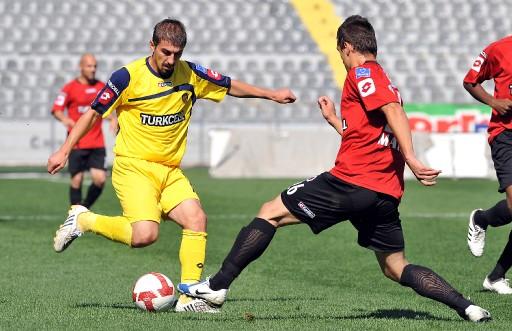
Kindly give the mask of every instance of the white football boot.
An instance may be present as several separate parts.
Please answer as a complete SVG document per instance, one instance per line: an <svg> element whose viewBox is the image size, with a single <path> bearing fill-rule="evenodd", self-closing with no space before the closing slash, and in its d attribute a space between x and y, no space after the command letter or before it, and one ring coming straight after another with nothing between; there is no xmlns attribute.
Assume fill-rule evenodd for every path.
<svg viewBox="0 0 512 331"><path fill-rule="evenodd" d="M65 250L75 239L79 237L83 234L78 228L77 220L80 214L89 211L86 207L79 205L72 205L68 213L68 216L66 220L59 228L56 232L54 239L54 250L59 253Z"/></svg>
<svg viewBox="0 0 512 331"><path fill-rule="evenodd" d="M201 282L196 283L192 284L184 284L182 283L178 284L178 290L182 293L192 297L199 298L203 299L212 304L219 307L222 306L226 299L228 291L228 289L212 290L209 283L209 277L207 279Z"/></svg>
<svg viewBox="0 0 512 331"><path fill-rule="evenodd" d="M485 241L486 230L483 229L474 223L474 217L475 213L482 209L477 209L472 211L469 218L468 233L467 240L468 246L471 252L474 256L478 257L482 256L484 251Z"/></svg>
<svg viewBox="0 0 512 331"><path fill-rule="evenodd" d="M474 305L471 305L465 309L465 319L474 322L486 322L491 320L491 314L486 310L478 306Z"/></svg>
<svg viewBox="0 0 512 331"><path fill-rule="evenodd" d="M488 277L486 277L483 283L483 286L486 290L498 293L499 294L512 294L512 288L510 287L509 280L504 278L501 278L493 282L490 281Z"/></svg>
<svg viewBox="0 0 512 331"><path fill-rule="evenodd" d="M175 309L176 312L188 312L211 313L216 313L220 312L220 308L209 304L206 300L198 298L191 297L184 294L181 294L176 304Z"/></svg>

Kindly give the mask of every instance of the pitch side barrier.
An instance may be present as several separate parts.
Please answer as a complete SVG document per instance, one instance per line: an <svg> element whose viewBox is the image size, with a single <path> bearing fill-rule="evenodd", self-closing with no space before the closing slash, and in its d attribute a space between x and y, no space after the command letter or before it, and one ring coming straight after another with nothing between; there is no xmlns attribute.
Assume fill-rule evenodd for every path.
<svg viewBox="0 0 512 331"><path fill-rule="evenodd" d="M332 167L340 141L335 131L328 125L319 125L313 126L288 124L277 126L214 128L209 131L210 145L210 174L215 177L307 177L321 172ZM488 145L486 132L490 116L490 108L478 105L432 104L427 105L406 105L406 109L413 134L413 140L417 156L427 165L441 169L443 177L458 178L494 178L495 175ZM386 144L394 143L393 137L386 136L380 138L379 143ZM406 171L406 177L411 178L412 174Z"/></svg>

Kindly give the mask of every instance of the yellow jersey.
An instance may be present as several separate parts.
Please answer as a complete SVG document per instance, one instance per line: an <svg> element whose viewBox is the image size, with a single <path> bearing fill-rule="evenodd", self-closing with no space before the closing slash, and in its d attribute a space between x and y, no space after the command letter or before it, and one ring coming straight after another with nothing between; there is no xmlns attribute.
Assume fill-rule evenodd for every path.
<svg viewBox="0 0 512 331"><path fill-rule="evenodd" d="M197 99L207 99L218 102L224 98L231 84L231 79L214 71L193 63L181 60L176 63L172 75L168 78L164 79L150 67L149 57L139 59L125 66L113 73L104 88L100 91L91 105L92 108L104 117L108 116L115 108L120 129L116 138L114 150L115 155L136 158L159 163L170 166L179 166L186 148L187 134L191 116L192 107Z"/></svg>

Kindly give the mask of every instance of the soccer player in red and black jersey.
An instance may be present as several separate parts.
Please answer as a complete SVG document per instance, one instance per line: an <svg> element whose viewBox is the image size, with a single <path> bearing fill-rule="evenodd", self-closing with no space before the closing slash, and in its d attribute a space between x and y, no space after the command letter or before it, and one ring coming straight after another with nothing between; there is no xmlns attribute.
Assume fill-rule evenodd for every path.
<svg viewBox="0 0 512 331"><path fill-rule="evenodd" d="M396 87L392 85L381 66L376 62L377 46L374 30L368 20L360 16L351 16L339 27L337 35L337 47L348 73L343 90L341 104L342 119L337 117L334 103L326 96L320 97L318 101L323 116L342 137L342 143L333 168L329 171L291 186L275 198L262 206L256 218L240 231L230 252L217 273L205 281L191 285L179 284L179 290L188 295L202 298L213 304L223 305L229 286L245 267L260 256L270 244L277 228L285 225L306 223L315 234L348 219L358 231L358 243L363 247L373 250L384 275L404 286L409 287L421 295L443 303L456 311L462 318L477 322L490 319L490 314L465 298L436 273L425 267L408 263L404 254L404 240L398 208L404 189L403 173L405 162L420 182L427 186L434 185L440 171L426 167L415 156L407 117L402 108L400 96Z"/></svg>
<svg viewBox="0 0 512 331"><path fill-rule="evenodd" d="M92 128L77 144L70 154L69 161L69 171L71 175L71 180L69 194L71 205L81 204L89 208L97 199L100 195L103 189L106 178L105 157L106 157L104 137L102 130L102 120L100 117L94 124ZM69 134L74 125L82 115L89 107L99 91L103 88L105 84L95 78L97 63L93 54L83 54L80 60L80 75L76 78L68 83L64 86L55 100L52 109L53 116L66 126ZM92 183L89 188L85 199L82 201L82 184L84 173L87 169L91 173ZM113 121L111 125L117 125Z"/></svg>
<svg viewBox="0 0 512 331"><path fill-rule="evenodd" d="M477 209L470 214L468 236L468 245L472 254L479 257L483 254L485 242L485 233L488 226L497 227L505 225L512 222L512 61L512 36L508 36L489 45L478 56L464 79L463 86L477 100L492 107L492 114L488 130L489 136L488 140L491 148L491 153L499 184L499 193L506 193L506 197L491 208L486 210ZM495 267L488 276L484 279L483 286L486 290L494 291L500 294L512 294L512 290L505 275L512 265L512 231L507 243ZM495 86L494 95L489 94L480 84L485 81L493 79Z"/></svg>

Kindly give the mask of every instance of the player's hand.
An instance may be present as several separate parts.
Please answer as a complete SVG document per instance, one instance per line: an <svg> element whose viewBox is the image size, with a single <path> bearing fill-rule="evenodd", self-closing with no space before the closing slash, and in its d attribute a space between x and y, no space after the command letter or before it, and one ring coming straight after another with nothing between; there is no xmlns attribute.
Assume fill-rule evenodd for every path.
<svg viewBox="0 0 512 331"><path fill-rule="evenodd" d="M284 88L275 90L271 97L271 100L283 104L291 103L295 102L297 98L296 97L290 89L286 88Z"/></svg>
<svg viewBox="0 0 512 331"><path fill-rule="evenodd" d="M432 186L436 184L438 175L441 173L441 170L437 170L432 168L427 167L420 162L420 161L416 159L412 159L407 161L409 167L417 179L422 185L427 186Z"/></svg>
<svg viewBox="0 0 512 331"><path fill-rule="evenodd" d="M330 118L336 117L336 111L334 103L329 97L325 96L321 96L318 100L318 105L324 118L329 121Z"/></svg>
<svg viewBox="0 0 512 331"><path fill-rule="evenodd" d="M68 157L67 153L64 152L60 150L58 150L58 151L54 153L49 157L47 165L47 172L53 175L62 169L66 164Z"/></svg>
<svg viewBox="0 0 512 331"><path fill-rule="evenodd" d="M508 99L495 99L490 106L497 111L500 115L504 115L510 112L512 112L512 100Z"/></svg>

